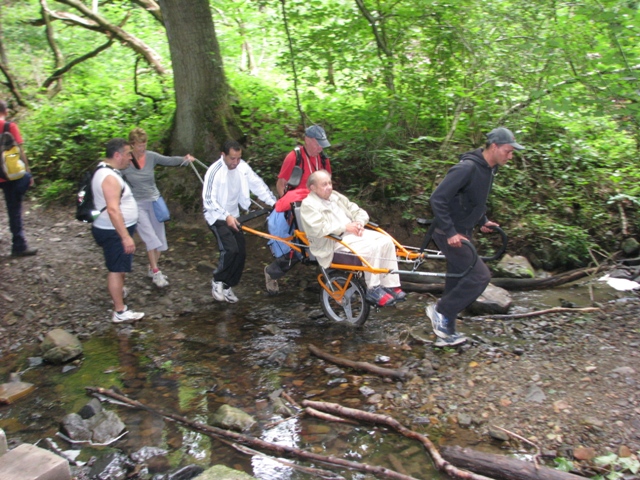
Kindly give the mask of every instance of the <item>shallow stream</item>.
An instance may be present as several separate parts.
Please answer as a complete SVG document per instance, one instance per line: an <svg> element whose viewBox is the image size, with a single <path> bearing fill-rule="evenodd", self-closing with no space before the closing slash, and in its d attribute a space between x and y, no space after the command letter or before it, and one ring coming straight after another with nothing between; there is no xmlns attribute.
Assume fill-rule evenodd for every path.
<svg viewBox="0 0 640 480"><path fill-rule="evenodd" d="M74 448L56 436L62 417L81 408L89 399L84 391L87 386L116 388L126 395L161 411L180 415L207 424L215 411L224 403L240 408L258 419L259 427L250 433L272 442L294 446L313 452L391 468L418 478L433 478L438 476L423 448L414 441L375 426L344 426L302 416L285 419L273 411L269 395L282 389L299 401L316 398L362 409L370 408L358 387L366 385L374 386L385 380L370 375L347 371L339 378L324 371L330 365L310 355L306 346L310 344L347 358L351 352L357 352L359 361L374 363L377 356L389 356L389 368L398 367L405 355L401 348L410 327L425 323L424 308L428 296L412 293L406 302L396 307L373 312L363 329L357 329L325 320L319 307L317 290L300 288L293 300L284 296L268 297L254 284L241 291L244 300L235 305L221 304L206 314L166 318L155 316L140 323L131 330L112 329L112 333L83 342L84 356L71 369L48 365L26 368L22 373L22 380L37 385L36 391L12 405L0 406L0 425L10 438L33 443L45 437L53 438L64 449ZM116 405L104 405L116 411L126 425L128 433L112 447L83 448L79 460L87 460L98 452L115 448L131 453L146 445L166 448L172 468L196 462L204 467L221 463L247 472L259 479L307 479L310 475L261 456L249 457L218 441L147 412ZM615 291L596 283L591 292L587 286L577 285L542 291L514 293L514 313L560 306L562 301L581 307L591 305L591 294L595 301L606 301L616 297ZM437 438L439 442L464 446L476 439L459 429L458 436ZM479 322L463 322L462 330L470 335L480 330ZM373 478L357 472L344 472L347 479ZM6 365L0 365L0 376L6 379L9 374ZM28 366L26 355L18 364Z"/></svg>

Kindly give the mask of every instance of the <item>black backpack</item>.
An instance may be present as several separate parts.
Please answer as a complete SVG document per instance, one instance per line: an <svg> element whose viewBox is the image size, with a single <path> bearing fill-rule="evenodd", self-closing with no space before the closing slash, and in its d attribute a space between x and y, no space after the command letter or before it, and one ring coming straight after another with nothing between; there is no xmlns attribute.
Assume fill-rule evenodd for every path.
<svg viewBox="0 0 640 480"><path fill-rule="evenodd" d="M99 165L96 169L91 172L86 172L80 181L77 195L76 214L76 219L86 223L92 223L106 208L106 206L99 210L95 209L93 191L91 186L93 177L99 168L109 168L117 172L117 170L108 165ZM124 186L121 194L124 192Z"/></svg>
<svg viewBox="0 0 640 480"><path fill-rule="evenodd" d="M292 171L292 173L286 185L285 192L298 187L302 178L304 171L304 164L301 151L301 147L298 146L294 149L296 157L296 162ZM326 170L326 164L327 158L323 151L320 154L322 169Z"/></svg>

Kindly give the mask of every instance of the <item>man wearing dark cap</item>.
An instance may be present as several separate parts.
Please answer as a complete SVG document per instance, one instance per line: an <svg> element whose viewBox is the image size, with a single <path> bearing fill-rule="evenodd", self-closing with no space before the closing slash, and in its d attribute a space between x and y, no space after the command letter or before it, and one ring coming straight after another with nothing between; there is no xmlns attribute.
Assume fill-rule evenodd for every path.
<svg viewBox="0 0 640 480"><path fill-rule="evenodd" d="M493 130L488 134L485 146L461 155L460 162L451 168L431 196L430 201L436 224L433 239L447 259L447 273L457 274L465 271L472 262L472 252L462 245L462 240L470 240L475 226L479 225L482 232L487 233L498 224L486 218L486 203L498 168L505 165L511 158L514 150L524 150L522 146L516 142L513 133L506 128L500 127ZM438 302L427 306L426 313L431 321L434 332L437 336L436 346L454 346L466 342L466 337L456 332L456 319L459 313L476 300L484 291L490 280L490 270L479 257L471 272L460 278L446 277L444 293Z"/></svg>
<svg viewBox="0 0 640 480"><path fill-rule="evenodd" d="M329 159L325 155L322 149L330 146L325 130L320 125L312 125L305 129L304 146L298 146L286 156L278 176L276 187L278 196L282 197L288 192L287 198L282 198L278 205L286 205L286 211L278 208L269 216L268 223L269 232L273 235L284 237L290 236L291 228L287 221L287 212L291 196L292 201L301 201L308 193L306 186L307 180L311 173L320 170L325 170L331 173L331 167ZM279 293L278 279L284 276L299 260L297 255L288 245L271 239L269 245L275 258L273 262L265 268L265 281L267 292L272 295ZM295 167L299 167L302 175L293 175L296 179L295 186L290 183Z"/></svg>

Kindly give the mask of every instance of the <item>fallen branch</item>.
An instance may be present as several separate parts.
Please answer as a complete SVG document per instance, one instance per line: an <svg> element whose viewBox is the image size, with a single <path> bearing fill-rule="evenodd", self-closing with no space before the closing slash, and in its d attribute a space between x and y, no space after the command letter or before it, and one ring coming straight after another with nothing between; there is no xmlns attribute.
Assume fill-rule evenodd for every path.
<svg viewBox="0 0 640 480"><path fill-rule="evenodd" d="M574 270L566 272L546 278L509 278L497 277L491 279L491 284L507 290L522 291L551 288L575 281L581 278L592 275L609 267L605 265ZM441 293L444 289L444 280L435 280L430 277L425 277L425 283L416 282L420 277L411 276L412 282L404 281L401 274L401 281L403 290L422 293Z"/></svg>
<svg viewBox="0 0 640 480"><path fill-rule="evenodd" d="M493 319L511 319L524 318L557 313L582 313L601 312L602 309L595 307L576 308L554 307L554 308L518 314L497 314L471 317L472 320L482 320L490 318Z"/></svg>
<svg viewBox="0 0 640 480"><path fill-rule="evenodd" d="M311 344L308 347L311 353L314 355L337 365L348 367L357 370L361 370L385 377L391 377L403 380L406 378L408 371L403 369L394 370L376 366L367 362L356 362L327 353Z"/></svg>
<svg viewBox="0 0 640 480"><path fill-rule="evenodd" d="M538 467L530 463L503 455L499 455L482 452L467 448L456 447L442 447L442 454L448 461L462 468L471 469L475 471L486 475L490 475L494 478L504 480L585 480L583 477L542 466Z"/></svg>
<svg viewBox="0 0 640 480"><path fill-rule="evenodd" d="M533 462L537 470L539 466L538 460L542 454L540 447L536 444L525 438L521 436L502 427L493 425L494 427L504 432L508 435L512 437L528 444L532 446L536 449L536 454L533 458Z"/></svg>
<svg viewBox="0 0 640 480"><path fill-rule="evenodd" d="M116 400L134 408L138 408L172 421L209 436L229 440L258 449L276 452L281 455L293 455L306 460L316 462L322 462L326 464L364 472L375 476L399 480L418 480L413 477L408 476L383 467L375 466L346 460L339 458L312 453L290 446L272 443L247 435L192 421L180 415L161 412L149 406L108 389L92 387L85 387L86 391L95 396L101 395Z"/></svg>
<svg viewBox="0 0 640 480"><path fill-rule="evenodd" d="M446 473L455 478L470 480L489 480L487 477L457 468L442 457L440 453L433 443L425 436L407 428L402 425L396 420L386 415L376 414L346 407L333 403L303 400L303 406L312 408L336 415L339 415L370 423L386 425L407 437L421 442L431 457L437 469Z"/></svg>

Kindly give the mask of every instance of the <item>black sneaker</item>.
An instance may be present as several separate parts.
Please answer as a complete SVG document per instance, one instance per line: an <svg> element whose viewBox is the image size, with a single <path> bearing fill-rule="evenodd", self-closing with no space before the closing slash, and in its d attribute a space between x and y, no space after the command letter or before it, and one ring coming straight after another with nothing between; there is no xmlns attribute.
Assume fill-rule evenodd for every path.
<svg viewBox="0 0 640 480"><path fill-rule="evenodd" d="M11 256L16 257L21 257L32 256L37 254L38 250L37 248L28 248L22 251L12 251Z"/></svg>
<svg viewBox="0 0 640 480"><path fill-rule="evenodd" d="M462 334L455 333L445 338L438 337L434 345L436 347L451 347L463 344L469 339Z"/></svg>

